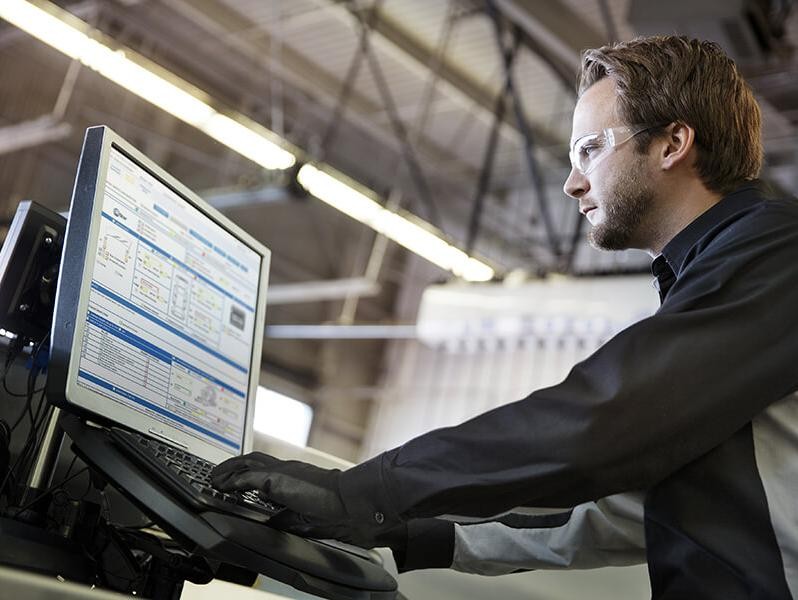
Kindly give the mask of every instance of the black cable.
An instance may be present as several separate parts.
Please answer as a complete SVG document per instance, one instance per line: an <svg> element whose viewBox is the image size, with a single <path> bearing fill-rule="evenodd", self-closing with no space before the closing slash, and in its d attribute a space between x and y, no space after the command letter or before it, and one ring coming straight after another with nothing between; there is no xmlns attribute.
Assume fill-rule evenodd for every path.
<svg viewBox="0 0 798 600"><path fill-rule="evenodd" d="M71 476L63 480L55 486L52 486L21 507L16 510L15 516L19 516L23 512L32 506L41 499L59 489L63 488L64 484L78 476L89 469L89 467L84 467Z"/></svg>
<svg viewBox="0 0 798 600"><path fill-rule="evenodd" d="M11 391L7 385L7 376L15 360L21 355L23 348L21 338L15 338L9 345L4 366L2 377L2 386L6 393L13 397L26 397L27 394L19 394Z"/></svg>
<svg viewBox="0 0 798 600"><path fill-rule="evenodd" d="M35 395L44 391L44 386L38 390L35 389L35 382L38 377L38 371L36 367L36 362L43 345L49 337L49 332L37 345L31 353L31 368L28 375L26 390L26 394L16 394L8 392L16 397L26 397L26 403L20 415L17 419L12 427L12 433L20 423L26 412L30 415L31 409L31 404ZM34 376L33 391L31 394L31 376ZM5 391L8 391L7 386Z"/></svg>
<svg viewBox="0 0 798 600"><path fill-rule="evenodd" d="M77 460L77 455L73 455L73 457L68 467L64 477L68 477Z"/></svg>
<svg viewBox="0 0 798 600"><path fill-rule="evenodd" d="M45 397L42 393L34 416L33 411L33 404L36 393L36 382L39 376L39 372L36 364L43 346L49 337L49 332L39 342L31 353L31 367L28 374L27 381L27 399L26 404L31 423L31 427L25 449L29 453L34 454L39 444L39 430L50 412L49 406L45 401Z"/></svg>
<svg viewBox="0 0 798 600"><path fill-rule="evenodd" d="M38 376L32 369L28 378L28 391L29 395L27 405L30 418L31 424L27 438L18 458L17 465L15 462L15 467L17 471L23 473L27 471L30 465L31 461L35 458L36 450L40 446L41 428L48 415L51 413L50 407L46 402L43 394L40 398L34 415L33 404L35 381Z"/></svg>
<svg viewBox="0 0 798 600"><path fill-rule="evenodd" d="M23 353L24 347L22 338L16 337L12 342L7 353L2 378L2 384L6 393L13 397L24 398L28 396L28 392L20 393L11 391L8 387L7 382L7 376L14 361ZM36 367L35 362L43 346L49 339L50 333L48 332L38 341L31 352L31 369L35 370ZM40 390L36 390L37 393L45 388L41 388Z"/></svg>
<svg viewBox="0 0 798 600"><path fill-rule="evenodd" d="M34 399L37 393L36 382L40 373L36 364L39 354L49 337L49 332L40 340L31 353L31 367L28 374L26 385L26 402L19 416L11 427L12 434L21 423L27 413L31 423L29 432L24 444L13 464L9 467L8 471L0 484L0 497L5 491L14 489L16 480L19 474L25 472L29 463L35 456L35 452L40 444L40 430L50 412L43 393L40 397L34 414L33 405ZM9 361L7 356L7 366Z"/></svg>
<svg viewBox="0 0 798 600"><path fill-rule="evenodd" d="M11 434L10 427L5 420L0 419L0 477L5 477L10 461L10 446Z"/></svg>
<svg viewBox="0 0 798 600"><path fill-rule="evenodd" d="M15 474L24 457L25 449L30 438L30 432L26 442L26 443L14 461L9 467L7 472L0 485L0 498L6 489L6 486L10 484L10 489L13 489L15 485L16 476ZM27 411L24 407L22 412L14 424L11 428L12 433L20 423L24 417Z"/></svg>

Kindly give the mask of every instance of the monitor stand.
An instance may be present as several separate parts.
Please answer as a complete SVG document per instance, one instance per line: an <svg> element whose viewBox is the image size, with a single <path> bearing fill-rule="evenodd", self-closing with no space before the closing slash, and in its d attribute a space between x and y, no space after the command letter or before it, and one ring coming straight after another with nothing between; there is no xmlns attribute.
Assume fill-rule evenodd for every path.
<svg viewBox="0 0 798 600"><path fill-rule="evenodd" d="M118 450L104 428L88 424L74 415L62 413L59 423L72 441L72 450L126 496L175 540L212 564L226 564L275 579L303 591L332 600L394 600L397 596L397 582L381 566L354 554L230 515L210 512L194 512L183 505L155 480Z"/></svg>
<svg viewBox="0 0 798 600"><path fill-rule="evenodd" d="M364 558L330 546L273 529L268 526L220 513L192 511L184 506L156 481L121 453L110 439L107 430L55 409L28 480L21 511L13 518L0 518L0 564L62 577L67 580L90 584L95 582L97 568L85 555L85 539L79 542L45 531L41 524L51 498L46 491L51 485L53 467L66 433L72 442L72 450L103 479L120 491L185 549L191 549L188 557L166 554L154 558L164 565L160 579L147 584L150 598L178 598L184 580L205 584L213 578L251 584L258 573L303 591L332 600L393 600L398 597L396 581L380 566ZM97 522L98 515L87 518Z"/></svg>
<svg viewBox="0 0 798 600"><path fill-rule="evenodd" d="M45 490L48 488L63 437L63 432L58 425L58 409L55 409L48 420L44 436L17 506L9 506L7 513L13 513L14 517L0 516L0 538L3 542L0 546L0 564L8 566L33 570L43 573L58 575L66 579L87 583L91 581L92 569L79 544L55 533L47 531L42 527L50 500ZM15 495L9 492L9 498Z"/></svg>
<svg viewBox="0 0 798 600"><path fill-rule="evenodd" d="M64 438L64 433L59 424L60 416L60 408L52 407L45 427L45 431L38 449L33 463L28 474L25 488L19 503L19 507L31 506L31 510L36 511L37 500L46 498L46 491L50 488L58 458Z"/></svg>
<svg viewBox="0 0 798 600"><path fill-rule="evenodd" d="M129 561L126 574L113 573L110 578L135 579L135 595L156 600L176 600L180 596L185 580L200 584L209 582L216 576L230 581L251 585L255 578L254 574L233 568L213 568L208 562L151 540L144 536L113 535L113 527L103 518L99 505L81 499L68 502L72 515L59 524L58 530L46 527L49 509L53 506L52 481L65 433L60 425L60 410L54 407L49 416L35 460L28 473L25 487L17 494L9 494L9 499L19 496L20 500L7 507L6 516L0 517L0 566L57 578L58 580L116 589L109 581L109 573L105 561L108 550L129 556L133 550L144 552L149 556L146 570L136 570L135 561Z"/></svg>

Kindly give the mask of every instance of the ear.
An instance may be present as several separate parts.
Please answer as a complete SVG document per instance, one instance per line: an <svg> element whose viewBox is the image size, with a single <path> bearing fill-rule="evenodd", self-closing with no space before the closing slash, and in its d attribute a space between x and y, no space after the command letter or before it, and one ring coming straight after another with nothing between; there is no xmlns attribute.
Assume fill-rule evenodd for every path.
<svg viewBox="0 0 798 600"><path fill-rule="evenodd" d="M673 122L667 128L661 146L660 165L663 170L670 170L680 165L685 163L694 147L695 143L695 130L690 126L681 122Z"/></svg>

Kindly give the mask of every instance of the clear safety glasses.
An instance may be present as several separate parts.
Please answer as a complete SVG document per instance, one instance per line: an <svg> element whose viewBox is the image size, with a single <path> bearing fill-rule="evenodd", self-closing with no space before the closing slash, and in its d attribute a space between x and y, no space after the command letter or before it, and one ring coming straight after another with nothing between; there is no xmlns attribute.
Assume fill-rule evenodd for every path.
<svg viewBox="0 0 798 600"><path fill-rule="evenodd" d="M582 136L573 142L569 154L572 166L586 176L605 158L611 153L613 149L623 144L642 132L656 127L656 125L632 125L606 128L599 132L589 134Z"/></svg>

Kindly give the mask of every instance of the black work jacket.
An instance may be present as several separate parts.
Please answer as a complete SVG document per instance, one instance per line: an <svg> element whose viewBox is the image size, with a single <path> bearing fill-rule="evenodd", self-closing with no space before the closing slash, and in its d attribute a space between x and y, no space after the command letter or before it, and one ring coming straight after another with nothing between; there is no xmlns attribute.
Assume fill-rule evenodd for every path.
<svg viewBox="0 0 798 600"><path fill-rule="evenodd" d="M447 514L488 517L518 506L570 507L626 491L644 490L645 543L654 600L788 599L798 594L798 400L792 394L798 387L798 202L767 198L756 181L724 197L673 238L653 264L663 302L657 313L626 328L572 369L563 382L476 417L460 425L432 431L343 473L340 488L350 514L378 529L411 519Z"/></svg>

